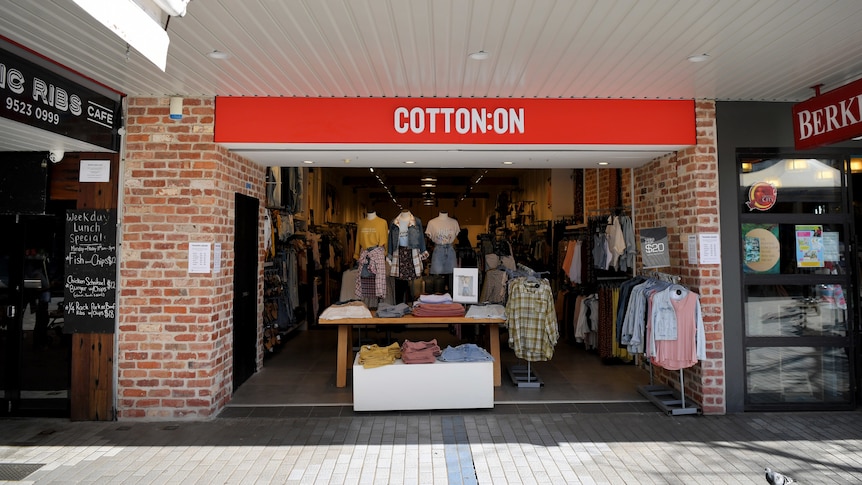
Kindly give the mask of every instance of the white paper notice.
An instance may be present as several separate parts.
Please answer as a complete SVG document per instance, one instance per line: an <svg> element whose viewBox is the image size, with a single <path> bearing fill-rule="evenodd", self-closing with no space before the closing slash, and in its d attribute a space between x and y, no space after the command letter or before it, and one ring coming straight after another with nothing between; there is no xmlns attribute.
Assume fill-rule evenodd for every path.
<svg viewBox="0 0 862 485"><path fill-rule="evenodd" d="M215 243L214 247L214 251L213 274L219 274L221 269L221 243Z"/></svg>
<svg viewBox="0 0 862 485"><path fill-rule="evenodd" d="M189 243L189 252L188 273L210 273L210 243Z"/></svg>
<svg viewBox="0 0 862 485"><path fill-rule="evenodd" d="M79 182L106 182L110 181L110 160L81 160L79 170Z"/></svg>
<svg viewBox="0 0 862 485"><path fill-rule="evenodd" d="M699 236L700 264L721 264L720 249L720 243L719 234L715 233L716 234L700 234Z"/></svg>
<svg viewBox="0 0 862 485"><path fill-rule="evenodd" d="M688 235L688 245L687 243L688 250L688 264L693 265L697 265L697 239L696 235Z"/></svg>

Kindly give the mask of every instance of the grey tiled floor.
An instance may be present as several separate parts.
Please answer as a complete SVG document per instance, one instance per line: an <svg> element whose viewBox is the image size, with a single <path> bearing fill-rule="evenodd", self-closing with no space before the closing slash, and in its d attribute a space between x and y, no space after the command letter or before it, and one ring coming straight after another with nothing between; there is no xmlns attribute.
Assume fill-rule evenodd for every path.
<svg viewBox="0 0 862 485"><path fill-rule="evenodd" d="M494 389L494 402L499 403L562 403L597 404L647 402L637 390L638 386L650 383L649 372L632 364L602 362L595 352L585 351L581 345L573 345L561 339L551 360L547 362L537 362L530 364L544 384L540 389L520 388L513 384L507 372L509 365L522 364L507 347L504 335L501 347L503 372L502 385ZM265 359L263 368L242 385L233 396L229 407L249 406L340 405L348 406L352 405L352 388L349 374L347 388L335 387L336 336L334 327L299 332L282 344L278 351ZM413 330L392 334L391 339L401 342L406 338L414 341L436 339L441 347L462 344L442 327L426 330ZM363 339L385 338L385 333L363 332Z"/></svg>

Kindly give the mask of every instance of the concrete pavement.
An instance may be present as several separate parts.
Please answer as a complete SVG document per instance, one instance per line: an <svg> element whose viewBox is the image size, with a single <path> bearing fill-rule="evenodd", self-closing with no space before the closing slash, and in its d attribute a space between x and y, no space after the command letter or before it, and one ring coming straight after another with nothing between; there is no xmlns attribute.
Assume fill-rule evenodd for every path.
<svg viewBox="0 0 862 485"><path fill-rule="evenodd" d="M788 475L801 484L862 484L862 412L798 413L752 413L724 416L668 416L647 403L620 405L593 404L496 405L492 410L397 413L354 413L349 406L257 408L228 408L219 417L207 422L73 422L57 419L27 418L0 418L0 479L10 483L71 484L220 484L224 483L355 484L409 483L414 484L765 484L764 466Z"/></svg>

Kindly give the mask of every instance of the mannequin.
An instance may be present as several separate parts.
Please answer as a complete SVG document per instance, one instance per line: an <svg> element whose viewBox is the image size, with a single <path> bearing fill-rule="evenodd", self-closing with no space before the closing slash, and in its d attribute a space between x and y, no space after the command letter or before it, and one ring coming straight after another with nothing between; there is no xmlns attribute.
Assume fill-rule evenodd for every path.
<svg viewBox="0 0 862 485"><path fill-rule="evenodd" d="M412 303L414 296L411 290L412 282L423 274L423 263L428 257L423 230L422 222L409 211L405 210L393 219L389 227L389 236L387 258L390 264L390 276L394 276L395 303Z"/></svg>
<svg viewBox="0 0 862 485"><path fill-rule="evenodd" d="M456 255L453 245L460 231L459 222L445 211L440 211L438 216L428 222L426 233L435 245L432 255L429 273L436 276L435 281L435 294L453 290L452 281L452 276L456 261Z"/></svg>
<svg viewBox="0 0 862 485"><path fill-rule="evenodd" d="M357 224L357 232L354 258L360 270L360 276L356 280L356 296L360 298L373 298L378 300L384 297L386 293L386 282L385 259L387 253L388 239L388 224L384 219L377 216L376 211L369 209L365 219L360 220Z"/></svg>
<svg viewBox="0 0 862 485"><path fill-rule="evenodd" d="M371 249L380 246L385 250L388 244L388 226L384 219L378 217L376 211L370 209L366 215L366 219L360 220L357 224L357 234L354 255L355 260L359 258L360 252L364 249Z"/></svg>

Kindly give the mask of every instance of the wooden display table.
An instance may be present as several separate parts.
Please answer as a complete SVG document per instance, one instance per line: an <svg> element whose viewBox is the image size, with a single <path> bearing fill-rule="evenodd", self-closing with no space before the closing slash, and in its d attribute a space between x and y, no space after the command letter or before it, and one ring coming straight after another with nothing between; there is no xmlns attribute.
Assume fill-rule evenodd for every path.
<svg viewBox="0 0 862 485"><path fill-rule="evenodd" d="M323 325L338 325L336 387L346 387L348 365L353 362L353 352L350 340L352 325L434 325L471 324L486 325L489 331L490 348L489 352L494 359L493 365L494 369L494 386L498 388L501 384L501 371L499 333L499 325L506 322L502 319L487 319L456 317L422 317L406 316L398 318L353 318L329 320L319 319L318 324Z"/></svg>

